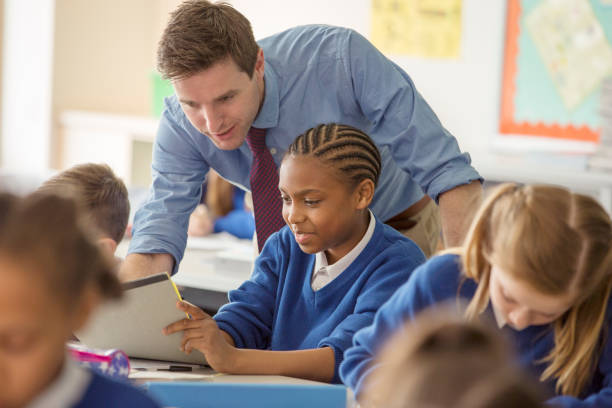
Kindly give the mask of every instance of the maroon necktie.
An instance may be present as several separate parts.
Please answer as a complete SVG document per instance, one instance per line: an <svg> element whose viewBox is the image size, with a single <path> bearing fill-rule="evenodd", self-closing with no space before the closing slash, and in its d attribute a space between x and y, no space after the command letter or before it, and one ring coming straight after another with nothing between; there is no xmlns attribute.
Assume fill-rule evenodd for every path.
<svg viewBox="0 0 612 408"><path fill-rule="evenodd" d="M284 226L284 221L282 217L282 203L278 187L279 181L278 171L275 164L272 156L266 146L265 137L265 129L261 129L252 127L247 134L246 141L253 155L253 160L250 175L250 183L252 195L257 238L259 251L261 251L268 237L273 233L277 231Z"/></svg>

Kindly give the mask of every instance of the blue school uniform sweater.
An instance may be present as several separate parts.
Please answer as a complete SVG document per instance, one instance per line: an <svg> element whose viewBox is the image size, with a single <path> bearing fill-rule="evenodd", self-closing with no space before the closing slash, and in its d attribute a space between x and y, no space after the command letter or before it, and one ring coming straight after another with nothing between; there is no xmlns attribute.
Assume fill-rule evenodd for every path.
<svg viewBox="0 0 612 408"><path fill-rule="evenodd" d="M371 365L373 358L387 339L403 325L405 321L414 318L418 312L432 305L459 297L469 301L473 296L477 287L476 282L463 276L459 257L455 255L442 255L431 259L426 263L415 270L408 282L399 289L379 310L372 325L361 330L355 335L352 347L346 351L344 361L340 369L341 377L345 384L352 388L358 396L363 392L365 380L375 367ZM564 407L612 407L612 338L608 336L596 366L596 371L579 398L559 395L548 402ZM506 326L501 331L515 343L521 364L538 378L547 366L546 363L535 363L549 353L554 344L552 325L529 326L520 332ZM605 326L606 333L612 325L612 309L609 301ZM493 319L493 312L490 304L484 313ZM554 394L555 381L549 381L546 384Z"/></svg>
<svg viewBox="0 0 612 408"><path fill-rule="evenodd" d="M335 357L335 368L333 382L339 382L338 367L343 358L344 350L350 346L355 332L371 323L377 310L408 278L410 274L417 266L425 261L424 255L416 244L392 228L376 220L374 232L368 244L352 263L335 279L316 292L311 289L311 281L316 255L303 253L288 226L270 236L256 261L252 277L237 289L229 292L230 303L224 305L214 317L220 328L233 338L237 347L281 351L319 348L327 346L333 349Z"/></svg>
<svg viewBox="0 0 612 408"><path fill-rule="evenodd" d="M110 407L117 408L160 408L160 405L142 391L126 383L118 381L102 375L92 370L92 379L83 396L80 402L73 406L73 408L106 408Z"/></svg>

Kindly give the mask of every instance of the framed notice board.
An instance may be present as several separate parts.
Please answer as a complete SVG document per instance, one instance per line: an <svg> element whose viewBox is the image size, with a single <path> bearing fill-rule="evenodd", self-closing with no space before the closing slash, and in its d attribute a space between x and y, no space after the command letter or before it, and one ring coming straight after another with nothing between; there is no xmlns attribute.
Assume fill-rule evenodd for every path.
<svg viewBox="0 0 612 408"><path fill-rule="evenodd" d="M599 99L602 80L612 77L612 0L507 0L506 42L505 47L500 124L500 134L526 135L594 142L599 140Z"/></svg>

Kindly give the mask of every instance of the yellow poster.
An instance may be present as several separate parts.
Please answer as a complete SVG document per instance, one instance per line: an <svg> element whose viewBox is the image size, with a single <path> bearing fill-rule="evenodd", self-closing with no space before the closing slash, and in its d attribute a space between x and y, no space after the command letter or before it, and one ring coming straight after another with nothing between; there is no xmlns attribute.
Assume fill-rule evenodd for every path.
<svg viewBox="0 0 612 408"><path fill-rule="evenodd" d="M458 58L460 54L461 34L461 22L462 0L372 0L372 21L371 40L381 51L388 54L421 56L431 58Z"/></svg>

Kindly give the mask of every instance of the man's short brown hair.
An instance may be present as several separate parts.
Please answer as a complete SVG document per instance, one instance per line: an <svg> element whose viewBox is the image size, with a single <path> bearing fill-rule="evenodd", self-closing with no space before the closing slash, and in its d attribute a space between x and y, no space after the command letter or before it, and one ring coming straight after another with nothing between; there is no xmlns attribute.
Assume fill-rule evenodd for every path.
<svg viewBox="0 0 612 408"><path fill-rule="evenodd" d="M250 77L253 75L259 47L255 41L250 22L240 13L227 3L214 3L204 0L188 0L181 4L170 16L170 20L163 33L158 48L158 69L164 78L173 80L185 78L202 71L230 56L238 67Z"/></svg>
<svg viewBox="0 0 612 408"><path fill-rule="evenodd" d="M121 179L117 177L109 166L105 164L98 164L88 163L75 166L56 175L45 182L37 191L41 193L62 194L72 195L83 207L94 228L104 235L111 238L118 243L122 240L127 226L130 210L127 188Z"/></svg>

